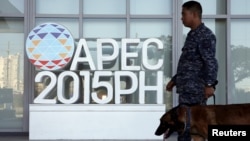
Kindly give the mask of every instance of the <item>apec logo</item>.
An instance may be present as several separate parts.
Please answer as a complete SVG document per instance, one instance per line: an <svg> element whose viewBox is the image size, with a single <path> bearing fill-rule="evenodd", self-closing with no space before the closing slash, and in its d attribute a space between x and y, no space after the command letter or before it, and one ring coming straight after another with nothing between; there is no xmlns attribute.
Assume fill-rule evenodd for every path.
<svg viewBox="0 0 250 141"><path fill-rule="evenodd" d="M60 25L53 23L45 23L40 25L39 25L32 30L29 34L26 41L26 52L29 59L31 63L39 69L46 70L56 70L63 69L70 61L72 59L75 48L74 45L74 40L69 31L64 27Z"/></svg>
<svg viewBox="0 0 250 141"><path fill-rule="evenodd" d="M118 104L122 103L121 97L127 95L132 95L138 92L138 104L145 104L145 99L146 91L155 91L155 104L163 104L163 72L161 69L163 65L163 58L158 57L152 65L152 58L148 56L149 48L154 48L158 53L163 51L163 43L158 38L152 38L146 39L142 44L140 39L121 39L121 48L115 39L97 39L96 44L96 56L91 54L87 43L85 39L80 39L76 49L74 46L74 39L68 30L64 27L55 23L44 23L34 28L29 34L26 41L26 53L31 63L37 68L41 70L35 75L35 83L43 83L45 78L49 78L49 83L34 100L34 103L55 104L59 103L66 104L70 104L79 103L80 100L85 104L89 104L92 102L99 104L107 104L111 103ZM103 66L105 62L111 62L119 60L120 70L115 71L109 70L104 70ZM149 76L146 76L145 71L153 71L151 73L155 84L148 85L144 82L148 82ZM141 64L130 65L128 61L130 59L139 58L141 55ZM78 70L78 64L89 64L90 70ZM113 51L111 54L103 54L103 50L107 45L111 47ZM127 47L133 45L142 50L140 51L129 51ZM106 95L101 97L98 94L97 89L103 89ZM124 78L129 80L128 84L125 89L122 87ZM95 65L92 57L95 56L97 61ZM72 88L69 88L69 79L71 84ZM83 57L83 51L85 55Z"/></svg>

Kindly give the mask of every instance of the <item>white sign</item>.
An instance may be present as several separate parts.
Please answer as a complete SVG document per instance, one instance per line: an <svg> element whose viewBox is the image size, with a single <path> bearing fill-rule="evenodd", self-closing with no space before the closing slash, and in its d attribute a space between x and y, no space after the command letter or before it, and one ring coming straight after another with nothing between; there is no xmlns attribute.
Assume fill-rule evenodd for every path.
<svg viewBox="0 0 250 141"><path fill-rule="evenodd" d="M55 23L45 23L40 25L39 25L32 30L28 36L26 42L26 53L31 63L36 67L41 70L35 77L35 82L42 83L45 77L50 79L49 83L34 100L34 103L52 103L56 105L57 101L64 104L74 104L83 96L83 104L90 104L92 99L95 103L102 104L110 103L113 99L115 104L120 104L120 97L124 95L133 95L138 89L139 93L139 104L145 104L145 95L146 91L156 91L157 104L163 104L163 71L160 70L163 65L163 59L158 59L156 63L153 65L149 63L148 52L150 45L154 45L157 51L162 52L163 50L163 44L159 39L153 38L149 38L142 43L142 49L141 53L128 51L128 46L132 44L137 46L141 43L140 39L122 39L120 48L116 40L112 39L97 39L96 44L96 64L94 62L87 43L85 39L80 39L75 52L74 42L73 38L69 31L64 27ZM118 60L121 56L121 60L119 63L122 69L118 71L108 71L103 69L104 62L110 62ZM146 80L145 71L154 71L156 75L155 74L156 85L146 85ZM70 97L66 95L65 88L66 80L70 78L73 83L73 89ZM131 82L130 87L125 89L121 89L121 79L124 77L130 78ZM100 99L97 93L91 90L96 89L101 87L105 88L107 92L105 97ZM105 44L109 44L112 48L113 51L111 55L103 54L103 49ZM135 65L129 65L128 60L137 58L141 55L141 64ZM90 70L79 70L78 66L83 63L89 65ZM113 84L107 81L102 81L102 78L112 78ZM56 96L50 95L56 88ZM65 68L69 65L70 69L65 71ZM84 57L80 54L85 53ZM55 97L51 99L46 97ZM82 84L82 80L84 80L83 86Z"/></svg>
<svg viewBox="0 0 250 141"><path fill-rule="evenodd" d="M159 59L157 64L153 65L149 64L147 56L147 52L149 44L156 44L159 51L163 50L163 45L161 41L155 38L151 38L146 40L143 44L142 49L142 54L138 54L135 52L132 53L127 51L127 44L134 43L140 43L140 39L122 39L121 54L122 58L121 62L122 70L118 71L103 71L103 61L112 61L118 58L119 51L119 47L117 42L113 39L97 39L97 64L94 64L94 62L85 39L80 40L75 53L72 63L70 67L70 71L63 71L57 76L51 71L41 71L36 75L35 82L41 82L43 77L49 77L51 80L49 85L35 98L34 103L52 103L56 104L56 99L45 99L56 86L57 88L57 94L58 100L62 103L67 104L71 104L75 103L79 99L80 95L84 95L84 104L89 104L91 98L95 103L104 104L109 103L115 97L115 104L120 104L120 96L125 95L130 95L134 94L137 89L139 89L139 103L144 105L145 101L145 91L155 91L157 98L157 104L163 104L163 72L158 70L162 67L163 63L163 59ZM127 65L127 59L134 57L138 57L138 55L142 55L142 66L147 70L153 70L157 72L156 79L156 86L145 86L145 71L142 71L141 66L131 66ZM67 77L71 77L73 80L73 95L69 99L65 98L64 85L64 81ZM104 43L108 43L112 44L113 49L113 53L109 56L103 56L102 53L103 45ZM99 99L96 92L91 92L91 89L99 88L100 87L104 87L107 91L107 96L103 99ZM121 78L125 76L131 78L131 87L126 89L121 89ZM92 71L95 71L92 78L90 71L78 70L77 66L81 63L88 63ZM102 77L114 77L114 86L109 83L110 82L100 81ZM84 94L80 93L79 89L81 89L80 84L81 78L85 79L84 80ZM86 56L81 58L81 52L85 52ZM135 75L138 71L139 76Z"/></svg>

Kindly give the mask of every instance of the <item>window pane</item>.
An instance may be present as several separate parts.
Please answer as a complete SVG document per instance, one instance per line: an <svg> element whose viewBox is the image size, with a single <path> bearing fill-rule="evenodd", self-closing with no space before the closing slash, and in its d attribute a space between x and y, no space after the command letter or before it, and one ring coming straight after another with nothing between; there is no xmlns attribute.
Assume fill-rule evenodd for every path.
<svg viewBox="0 0 250 141"><path fill-rule="evenodd" d="M142 41L141 42L138 46L129 46L128 49L131 52L136 52L139 54L138 58L131 58L130 60L131 64L129 65L137 65L141 66L142 64L142 59L143 57L147 57L147 61L153 65L158 62L159 59L163 59L164 63L160 71L163 71L164 75L163 81L163 86L160 87L163 89L165 102L167 107L170 108L172 103L172 95L170 94L166 94L165 87L168 82L172 76L172 24L171 20L163 20L157 19L153 20L139 19L136 20L131 20L130 38L138 38ZM142 45L144 41L149 38L156 38L160 39L163 44L163 50L158 50L156 46L154 45L149 45L148 48L148 52L147 56L142 56ZM157 71L154 71L146 70L143 68L141 69L145 71L146 75L145 81L145 85L150 86L156 86ZM155 104L156 102L156 96L155 91L146 91L145 102L145 103L150 104ZM132 96L131 101L132 103L137 101L139 93L138 92L133 95Z"/></svg>
<svg viewBox="0 0 250 141"><path fill-rule="evenodd" d="M230 82L230 84L229 88L231 88L230 102L235 103L242 103L249 102L250 98L250 60L250 40L249 42L250 34L249 36L250 28L250 20L245 20L241 19L243 20L232 20L231 25L231 61L228 62L231 63L230 67L232 68L232 72L231 76L232 78L232 82Z"/></svg>
<svg viewBox="0 0 250 141"><path fill-rule="evenodd" d="M0 56L0 110L0 129L17 129L22 130L23 119L23 84L24 86L23 77L24 69L23 65L24 55L23 51L24 49L24 35L23 30L24 24L23 19L18 19L14 18L12 19L4 18L0 18L0 47L1 51Z"/></svg>
<svg viewBox="0 0 250 141"><path fill-rule="evenodd" d="M36 25L38 25L44 23L56 23L61 25L68 29L71 34L72 34L73 38L79 38L79 27L78 20L76 19L70 19L54 18L37 18L36 21Z"/></svg>
<svg viewBox="0 0 250 141"><path fill-rule="evenodd" d="M131 20L131 24L130 35L132 38L141 38L158 37L172 35L172 25L171 20L159 20L161 19L155 20L139 19L137 20Z"/></svg>
<svg viewBox="0 0 250 141"><path fill-rule="evenodd" d="M0 10L1 8L0 13L3 14L23 14L24 12L24 0L2 0L0 6Z"/></svg>
<svg viewBox="0 0 250 141"><path fill-rule="evenodd" d="M215 92L219 94L216 94L216 103L219 104L225 104L226 102L226 75L225 75L227 71L226 68L227 68L226 63L226 55L227 57L226 50L226 21L224 20L218 19L215 20L203 20L204 24L209 28L210 28L215 35L216 37L216 57L218 61L219 69L218 73L217 80L219 80L219 84L216 86L216 90ZM188 28L184 27L184 37L186 37L188 32L189 32L190 28ZM208 101L208 104L214 104L214 102L212 98L211 97Z"/></svg>
<svg viewBox="0 0 250 141"><path fill-rule="evenodd" d="M83 4L84 14L125 14L126 12L126 1L124 0L104 0L106 1L100 0L84 0Z"/></svg>
<svg viewBox="0 0 250 141"><path fill-rule="evenodd" d="M201 3L203 11L203 14L226 14L226 11L227 7L226 9L227 4L227 0L205 0L207 1L203 0L196 0ZM182 0L185 2L190 1L188 0Z"/></svg>
<svg viewBox="0 0 250 141"><path fill-rule="evenodd" d="M144 14L142 15L150 14L148 15L162 14L166 15L167 14L172 14L172 0L140 0L131 0L130 3L131 3L130 12L132 14Z"/></svg>
<svg viewBox="0 0 250 141"><path fill-rule="evenodd" d="M107 19L90 19L88 20L84 20L83 27L84 38L121 38L126 36L126 31L125 20Z"/></svg>
<svg viewBox="0 0 250 141"><path fill-rule="evenodd" d="M250 2L249 0L231 0L231 14L250 14L250 8L249 10Z"/></svg>
<svg viewBox="0 0 250 141"><path fill-rule="evenodd" d="M79 12L79 0L36 0L36 13L41 14L78 14Z"/></svg>

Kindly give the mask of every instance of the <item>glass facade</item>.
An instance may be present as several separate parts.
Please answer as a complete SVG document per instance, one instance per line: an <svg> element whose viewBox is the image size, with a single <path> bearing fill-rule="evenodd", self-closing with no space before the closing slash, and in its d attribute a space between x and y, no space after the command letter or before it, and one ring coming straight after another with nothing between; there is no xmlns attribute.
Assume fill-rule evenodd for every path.
<svg viewBox="0 0 250 141"><path fill-rule="evenodd" d="M63 0L63 2L60 0L55 0L51 1L49 0L36 0L35 5L36 3L35 9L36 7L36 14L79 14L79 0Z"/></svg>
<svg viewBox="0 0 250 141"><path fill-rule="evenodd" d="M149 38L155 38L160 40L163 44L163 51L158 51L155 45L150 45L147 53L147 61L152 64L156 64L157 60L162 59L164 60L163 66L158 70L163 71L163 81L164 103L168 109L177 104L177 96L175 91L171 92L165 92L165 86L175 72L182 46L189 29L182 25L181 16L181 5L188 0L107 0L103 1L97 0L36 0L32 1L24 0L2 0L0 6L0 47L2 51L0 57L0 132L28 132L28 117L29 115L28 106L47 86L50 82L49 78L45 78L42 83L35 83L34 79L36 74L40 72L29 62L25 53L25 41L29 33L34 27L43 23L57 23L67 28L71 33L77 46L79 39L86 39L94 63L96 64L97 60L97 40L101 38L114 39L117 43L120 51L122 44L122 39L139 39L139 43L128 45L126 49L129 53L137 55L126 60L127 65L132 66L140 66L140 70L144 70L146 76L145 85L156 85L156 71L146 70L142 63L142 44ZM212 29L217 38L217 58L219 62L219 72L218 77L219 83L216 90L216 104L247 103L250 101L250 69L250 64L248 60L250 43L248 39L250 27L250 14L248 6L250 3L248 0L208 0L210 1L197 0L203 5L203 22ZM123 56L120 53L118 58L112 62L105 62L102 69L112 72L121 70L121 61ZM136 90L133 95L125 95L121 97L122 104L138 104L138 96L139 90ZM156 97L154 92L147 91L145 98L145 104L156 104ZM73 80L69 78L65 84L66 92L70 95L74 86ZM125 77L121 80L121 89L129 88L132 82L129 78ZM107 90L100 88L90 90L97 92L99 99L107 97ZM110 45L103 45L103 54L111 55L113 51ZM110 85L114 85L114 78L110 77L104 77L101 81L106 81ZM78 67L83 70L90 70L89 64L83 64ZM55 89L50 95L52 98L56 98ZM139 77L139 72L133 72ZM213 104L212 98L208 104ZM114 104L113 99L108 104ZM81 82L84 84L84 78ZM84 103L80 101L77 103Z"/></svg>
<svg viewBox="0 0 250 141"><path fill-rule="evenodd" d="M24 53L23 49L24 41L24 23L23 18L0 18L0 45L1 49L0 58L0 131L11 131L22 130L23 126L23 115L24 107L23 102L24 96L23 98L24 92Z"/></svg>
<svg viewBox="0 0 250 141"><path fill-rule="evenodd" d="M230 101L231 99L233 103L245 103L249 102L250 98L249 79L250 73L249 75L250 70L249 66L249 57L250 45L248 32L250 29L249 23L250 21L247 19L232 19L231 22L231 43L230 50L231 56L229 65L231 69L230 77L231 77L230 89L232 93L229 95Z"/></svg>
<svg viewBox="0 0 250 141"><path fill-rule="evenodd" d="M103 1L93 0L84 0L83 3L83 12L81 13L85 14L96 15L94 14L101 15L125 15L126 13L126 0L118 0L120 1L114 0L107 0ZM96 4L97 3L99 4Z"/></svg>

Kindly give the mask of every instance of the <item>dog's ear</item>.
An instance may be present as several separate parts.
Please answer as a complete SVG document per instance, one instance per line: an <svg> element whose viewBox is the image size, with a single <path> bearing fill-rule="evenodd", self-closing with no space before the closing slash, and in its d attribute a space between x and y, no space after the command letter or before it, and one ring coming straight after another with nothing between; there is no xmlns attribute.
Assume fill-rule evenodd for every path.
<svg viewBox="0 0 250 141"><path fill-rule="evenodd" d="M172 120L173 116L172 118L172 113L175 111L171 110L167 112L161 117L161 122L163 122L169 125L174 125L175 124L173 118Z"/></svg>
<svg viewBox="0 0 250 141"><path fill-rule="evenodd" d="M162 121L160 122L167 123L168 124L171 120L171 116L169 112L166 113L162 116L160 120Z"/></svg>

